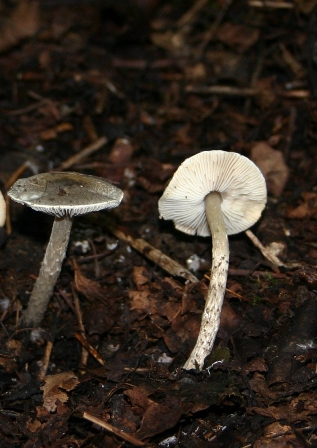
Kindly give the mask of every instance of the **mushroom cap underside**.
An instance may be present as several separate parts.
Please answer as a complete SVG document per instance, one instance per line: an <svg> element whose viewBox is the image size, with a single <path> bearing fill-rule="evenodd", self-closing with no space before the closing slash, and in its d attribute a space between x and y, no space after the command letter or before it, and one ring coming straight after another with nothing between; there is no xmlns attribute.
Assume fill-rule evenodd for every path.
<svg viewBox="0 0 317 448"><path fill-rule="evenodd" d="M8 191L8 195L15 201L29 206L35 210L44 212L59 217L66 215L70 217L104 209L117 207L120 203L123 197L123 192L117 187L104 179L99 177L72 172L56 172L43 173L26 178L19 179Z"/></svg>
<svg viewBox="0 0 317 448"><path fill-rule="evenodd" d="M205 213L205 198L211 191L219 192L221 196L221 204L227 235L235 234L245 230L253 225L259 218L266 204L267 193L265 180L261 172L254 163L242 155L218 150L201 152L185 160L176 171L159 202L159 213L162 218L173 220L176 228L188 234L196 234L200 236L209 236L210 232Z"/></svg>

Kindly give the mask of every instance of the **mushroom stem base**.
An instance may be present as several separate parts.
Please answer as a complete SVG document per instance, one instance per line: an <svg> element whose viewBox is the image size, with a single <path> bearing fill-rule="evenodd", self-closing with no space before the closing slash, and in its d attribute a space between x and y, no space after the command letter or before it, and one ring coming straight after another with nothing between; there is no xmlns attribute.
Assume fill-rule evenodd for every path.
<svg viewBox="0 0 317 448"><path fill-rule="evenodd" d="M228 239L222 212L221 207L221 195L216 192L211 192L205 198L205 204L206 216L212 238L212 258L211 277L205 307L202 317L200 330L196 344L183 368L187 370L196 369L202 370L204 363L206 357L211 353L219 327L222 307L226 287L229 259L229 250Z"/></svg>
<svg viewBox="0 0 317 448"><path fill-rule="evenodd" d="M25 325L35 327L39 325L43 318L49 301L53 293L53 290L61 270L62 263L65 257L72 225L72 218L65 216L61 218L55 218L54 221L51 235L41 267L38 277L35 284L26 310L23 314L22 320Z"/></svg>

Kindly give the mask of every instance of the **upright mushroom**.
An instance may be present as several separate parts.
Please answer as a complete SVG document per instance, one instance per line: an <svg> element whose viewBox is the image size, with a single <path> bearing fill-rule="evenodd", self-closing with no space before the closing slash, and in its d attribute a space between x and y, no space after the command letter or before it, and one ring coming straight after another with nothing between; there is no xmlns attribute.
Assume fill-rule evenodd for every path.
<svg viewBox="0 0 317 448"><path fill-rule="evenodd" d="M9 190L8 195L15 201L29 206L35 210L44 212L55 216L51 235L41 267L40 272L35 284L26 310L23 315L23 323L28 326L37 326L43 318L55 284L60 273L61 267L66 254L72 223L74 216L104 209L117 207L122 200L123 192L118 188L102 178L71 172L49 172L18 180Z"/></svg>
<svg viewBox="0 0 317 448"><path fill-rule="evenodd" d="M201 152L185 160L177 170L159 201L159 210L161 218L173 220L176 228L188 234L196 234L200 236L212 236L212 257L211 278L197 342L183 369L203 368L205 358L210 354L218 331L227 278L229 258L229 248L227 235L235 234L245 230L254 224L259 218L266 203L266 184L263 176L255 164L245 157L238 154L218 150Z"/></svg>

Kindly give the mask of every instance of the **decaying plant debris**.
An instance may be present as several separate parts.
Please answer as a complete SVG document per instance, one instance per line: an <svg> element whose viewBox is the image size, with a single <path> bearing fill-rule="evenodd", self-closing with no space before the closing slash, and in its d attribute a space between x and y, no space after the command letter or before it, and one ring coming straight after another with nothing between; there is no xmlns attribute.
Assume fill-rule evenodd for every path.
<svg viewBox="0 0 317 448"><path fill-rule="evenodd" d="M0 2L0 185L3 197L17 179L52 170L68 170L103 177L124 190L124 200L112 213L100 212L77 218L72 230L67 255L41 328L25 328L21 318L34 285L52 224L51 218L6 200L6 226L0 228L0 447L105 447L138 446L168 448L316 447L317 315L316 305L317 211L316 173L316 2L258 1L144 1L24 0ZM234 151L253 160L265 175L268 188L268 204L259 222L252 228L254 245L244 233L230 238L230 258L228 279L218 338L202 372L181 369L196 342L209 283L211 259L209 239L185 235L174 229L173 223L160 221L156 203L182 160L206 150Z"/></svg>

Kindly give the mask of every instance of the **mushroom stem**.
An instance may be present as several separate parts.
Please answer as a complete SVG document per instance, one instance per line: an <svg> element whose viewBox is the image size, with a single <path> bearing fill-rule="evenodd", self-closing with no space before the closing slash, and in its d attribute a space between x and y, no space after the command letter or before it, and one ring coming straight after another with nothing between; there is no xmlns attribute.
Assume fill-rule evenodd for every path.
<svg viewBox="0 0 317 448"><path fill-rule="evenodd" d="M208 290L207 298L202 318L200 330L196 344L183 368L187 370L198 368L202 370L205 358L211 353L216 336L219 328L221 312L225 291L227 279L229 259L229 247L227 234L221 208L221 195L217 192L211 192L205 198L205 211L212 238L212 257L211 278Z"/></svg>
<svg viewBox="0 0 317 448"><path fill-rule="evenodd" d="M60 218L55 217L50 238L43 261L42 262L40 271L29 300L27 308L23 315L23 323L27 326L31 326L35 327L39 325L43 318L49 301L52 295L54 287L61 270L62 263L65 257L72 225L72 218L66 215Z"/></svg>

